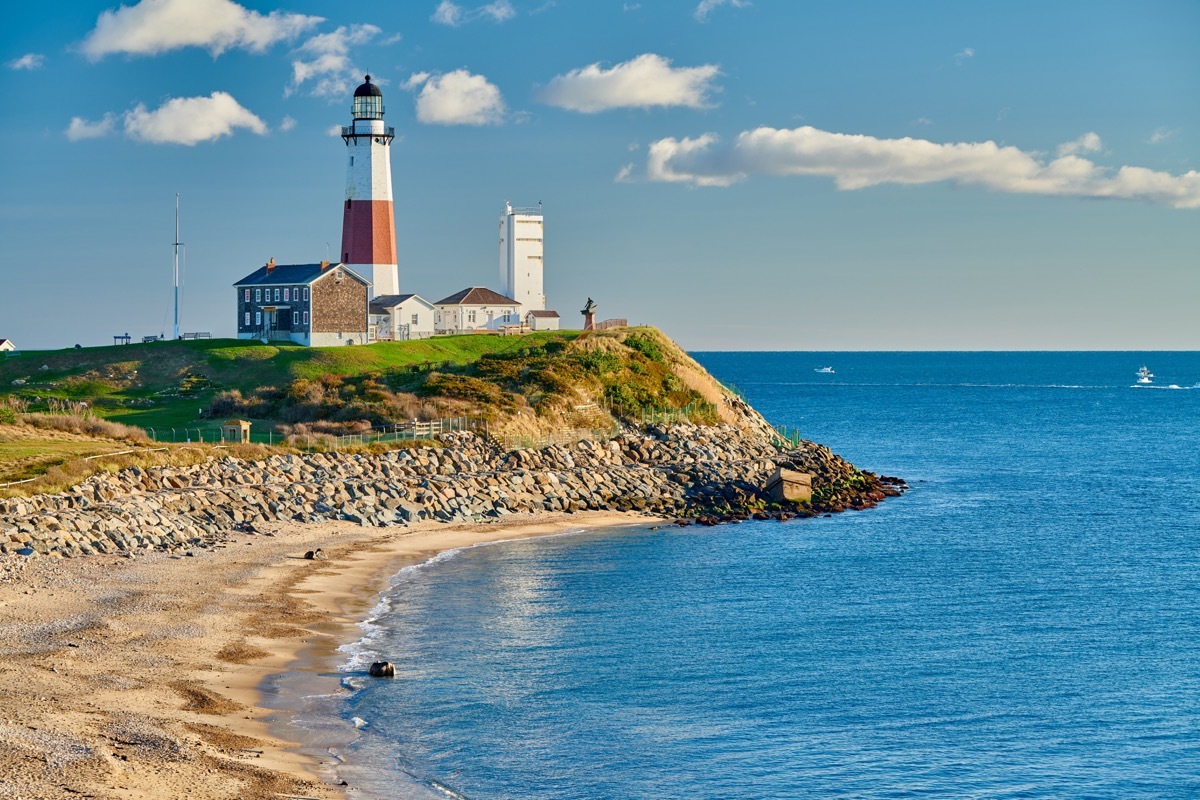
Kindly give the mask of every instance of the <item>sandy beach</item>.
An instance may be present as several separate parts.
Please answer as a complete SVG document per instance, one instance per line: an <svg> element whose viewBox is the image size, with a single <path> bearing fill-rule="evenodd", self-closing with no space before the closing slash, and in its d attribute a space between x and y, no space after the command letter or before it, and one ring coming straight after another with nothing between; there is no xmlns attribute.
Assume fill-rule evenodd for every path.
<svg viewBox="0 0 1200 800"><path fill-rule="evenodd" d="M358 627L395 571L446 550L479 543L615 526L654 524L647 516L600 511L569 514L514 515L502 523L450 525L426 522L409 528L370 528L344 523L267 525L254 534L235 534L225 544L180 555L4 558L0 572L0 796L15 798L195 799L240 798L341 798L345 790L333 784L330 765L286 738L286 713L263 707L261 690L266 678L290 670L328 671L337 665L336 647L359 637ZM305 552L321 548L326 560L305 560Z"/></svg>

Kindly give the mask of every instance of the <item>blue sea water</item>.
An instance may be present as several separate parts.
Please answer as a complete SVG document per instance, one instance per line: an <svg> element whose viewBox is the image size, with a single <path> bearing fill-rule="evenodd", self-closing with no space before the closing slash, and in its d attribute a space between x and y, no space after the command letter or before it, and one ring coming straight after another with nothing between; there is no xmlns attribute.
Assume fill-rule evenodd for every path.
<svg viewBox="0 0 1200 800"><path fill-rule="evenodd" d="M362 797L583 800L742 798L1200 798L1200 353L699 353L696 358L720 379L739 388L772 422L794 426L864 468L908 478L913 490L870 510L817 519L678 529L603 531L469 548L401 572L345 668L351 693L338 703L340 719L365 721L339 772ZM398 664L396 681L363 681L353 673L378 654ZM1152 387L1134 387L1134 370L1144 362L1158 374Z"/></svg>

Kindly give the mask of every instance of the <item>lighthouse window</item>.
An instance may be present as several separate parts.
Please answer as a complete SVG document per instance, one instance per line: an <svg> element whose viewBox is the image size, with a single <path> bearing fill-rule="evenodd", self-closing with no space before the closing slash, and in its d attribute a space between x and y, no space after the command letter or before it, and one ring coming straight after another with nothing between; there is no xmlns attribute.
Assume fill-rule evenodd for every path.
<svg viewBox="0 0 1200 800"><path fill-rule="evenodd" d="M354 160L355 162L354 156L351 156L350 159L350 166L354 166Z"/></svg>

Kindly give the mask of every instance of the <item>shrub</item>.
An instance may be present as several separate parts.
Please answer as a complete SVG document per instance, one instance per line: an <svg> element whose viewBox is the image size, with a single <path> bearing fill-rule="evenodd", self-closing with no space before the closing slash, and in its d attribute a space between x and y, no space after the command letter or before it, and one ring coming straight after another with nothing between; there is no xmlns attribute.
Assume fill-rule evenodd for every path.
<svg viewBox="0 0 1200 800"><path fill-rule="evenodd" d="M660 363L665 363L666 359L659 344L648 337L640 334L629 334L624 341L625 345L645 356L649 360Z"/></svg>

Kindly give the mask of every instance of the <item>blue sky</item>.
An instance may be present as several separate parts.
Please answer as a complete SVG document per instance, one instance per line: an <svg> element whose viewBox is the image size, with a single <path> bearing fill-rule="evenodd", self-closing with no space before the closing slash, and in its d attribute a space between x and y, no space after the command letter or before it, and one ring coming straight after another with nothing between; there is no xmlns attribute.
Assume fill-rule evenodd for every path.
<svg viewBox="0 0 1200 800"><path fill-rule="evenodd" d="M763 0L410 2L393 4L208 0L146 0L127 6L98 1L11 5L0 38L0 98L8 110L1 132L0 231L7 248L0 299L0 335L28 348L112 343L112 334L170 331L174 195L181 192L186 263L182 329L233 334L233 282L264 263L312 263L338 251L346 167L344 145L329 129L349 122L350 93L366 71L380 82L397 141L392 157L401 287L434 301L468 285L497 285L496 224L503 203L545 206L547 300L572 325L589 295L604 316L657 325L692 349L1197 349L1200 344L1200 8L1198 2L802 3Z"/></svg>

